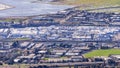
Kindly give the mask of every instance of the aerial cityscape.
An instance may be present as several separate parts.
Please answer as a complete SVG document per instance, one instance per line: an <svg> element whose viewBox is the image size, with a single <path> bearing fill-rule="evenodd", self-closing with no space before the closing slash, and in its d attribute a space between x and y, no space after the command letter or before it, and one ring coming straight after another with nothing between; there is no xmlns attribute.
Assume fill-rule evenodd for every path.
<svg viewBox="0 0 120 68"><path fill-rule="evenodd" d="M0 68L120 68L120 1L118 0L64 0L0 0Z"/></svg>

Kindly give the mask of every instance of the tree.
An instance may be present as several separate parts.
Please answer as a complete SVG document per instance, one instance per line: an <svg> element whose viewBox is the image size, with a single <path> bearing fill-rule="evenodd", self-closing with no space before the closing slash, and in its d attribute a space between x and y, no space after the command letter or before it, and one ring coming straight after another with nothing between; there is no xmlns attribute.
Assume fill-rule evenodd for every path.
<svg viewBox="0 0 120 68"><path fill-rule="evenodd" d="M15 41L12 45L13 48L17 48L21 46L20 45L18 41Z"/></svg>

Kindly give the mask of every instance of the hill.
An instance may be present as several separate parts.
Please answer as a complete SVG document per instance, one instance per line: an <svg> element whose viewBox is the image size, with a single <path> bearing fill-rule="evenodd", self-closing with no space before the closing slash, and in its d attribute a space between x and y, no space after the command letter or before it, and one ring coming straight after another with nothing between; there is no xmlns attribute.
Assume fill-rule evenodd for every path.
<svg viewBox="0 0 120 68"><path fill-rule="evenodd" d="M113 7L117 7L117 8L110 8L106 10L106 9L103 10L102 8L102 11L101 10L97 10L96 12L100 11L100 12L120 12L120 8L118 8L118 6L120 7L120 0L60 0L62 1L58 1L62 4L73 5L81 7L79 8L83 10L84 8L84 10L89 9L96 9L100 8Z"/></svg>
<svg viewBox="0 0 120 68"><path fill-rule="evenodd" d="M107 6L112 5L120 5L120 0L66 0L62 1L63 3L71 5L86 5L99 6L105 6L109 5Z"/></svg>

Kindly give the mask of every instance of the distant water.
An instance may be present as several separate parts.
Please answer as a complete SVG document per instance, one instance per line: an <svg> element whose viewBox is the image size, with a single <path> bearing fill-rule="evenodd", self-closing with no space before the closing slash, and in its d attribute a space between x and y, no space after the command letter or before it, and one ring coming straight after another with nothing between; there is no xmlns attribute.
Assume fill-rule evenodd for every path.
<svg viewBox="0 0 120 68"><path fill-rule="evenodd" d="M32 3L33 0L0 0L0 3L6 4L16 7L14 8L0 11L0 17L15 16L28 16L37 15L44 14L53 13L61 10L65 10L64 9L72 7L73 6L63 5L55 5L44 3Z"/></svg>

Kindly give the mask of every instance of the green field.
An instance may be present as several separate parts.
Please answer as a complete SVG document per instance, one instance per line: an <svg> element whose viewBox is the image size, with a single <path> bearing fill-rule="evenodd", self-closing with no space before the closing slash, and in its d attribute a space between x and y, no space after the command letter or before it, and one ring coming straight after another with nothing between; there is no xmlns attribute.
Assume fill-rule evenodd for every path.
<svg viewBox="0 0 120 68"><path fill-rule="evenodd" d="M29 65L25 64L18 64L10 65L4 64L0 66L0 68L29 68Z"/></svg>
<svg viewBox="0 0 120 68"><path fill-rule="evenodd" d="M120 0L63 0L65 1L61 1L64 3L74 5L90 5L97 6L101 6L114 5L120 5Z"/></svg>
<svg viewBox="0 0 120 68"><path fill-rule="evenodd" d="M87 58L91 58L97 56L109 56L111 54L120 54L120 49L109 49L103 50L99 49L101 50L95 50L91 52L85 54L83 55Z"/></svg>
<svg viewBox="0 0 120 68"><path fill-rule="evenodd" d="M63 4L72 5L79 6L81 10L93 9L102 8L106 7L104 8L109 7L113 7L120 6L120 0L61 0L60 3ZM114 7L114 9L110 9L104 10L102 12L116 12L120 12L120 8L115 9ZM99 11L95 11L98 12L100 12L102 11L100 9Z"/></svg>

